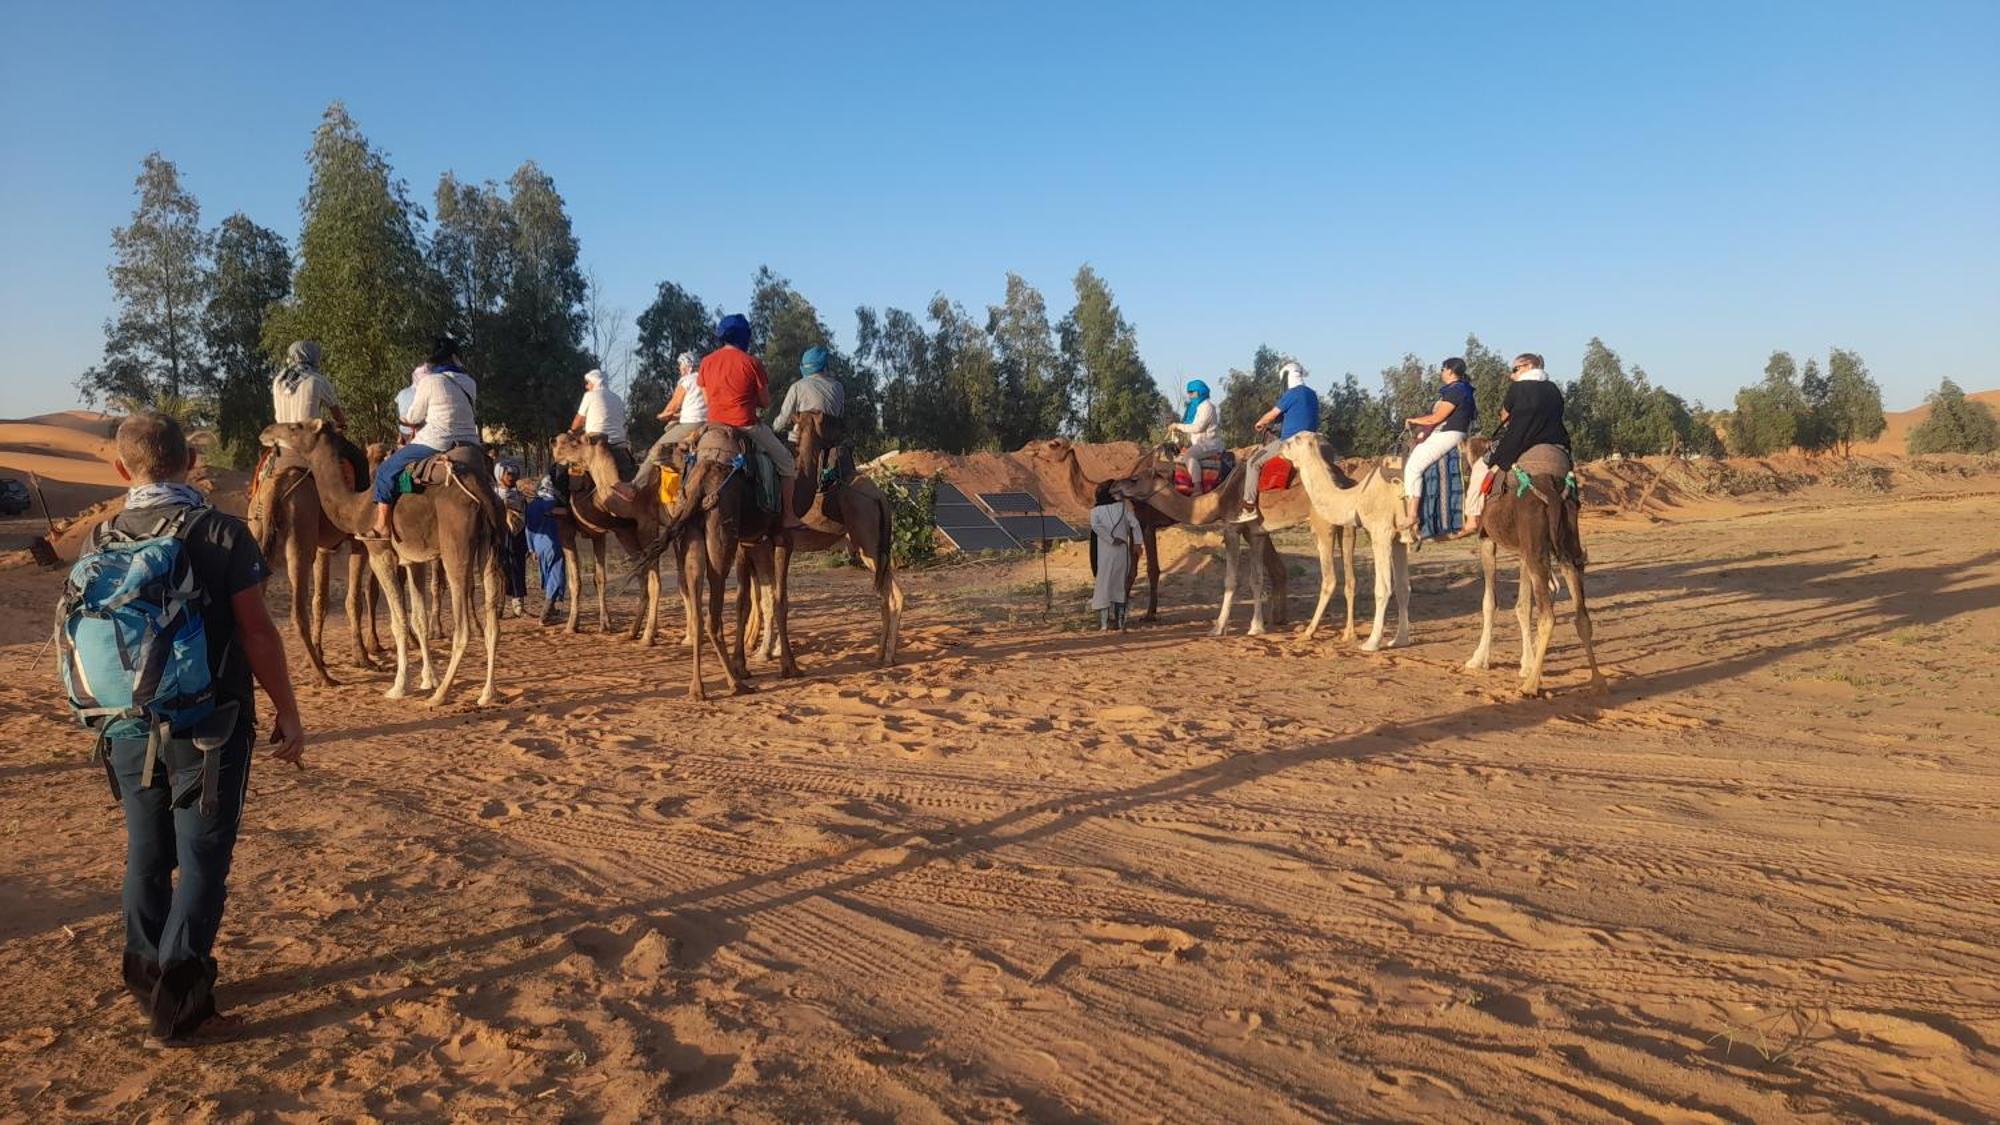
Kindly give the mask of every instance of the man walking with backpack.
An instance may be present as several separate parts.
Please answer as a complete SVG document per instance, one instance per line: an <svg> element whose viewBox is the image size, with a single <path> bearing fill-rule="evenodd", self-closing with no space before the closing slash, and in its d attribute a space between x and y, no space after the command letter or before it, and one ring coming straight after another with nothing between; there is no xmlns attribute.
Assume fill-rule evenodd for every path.
<svg viewBox="0 0 2000 1125"><path fill-rule="evenodd" d="M216 1027L214 943L219 929L256 729L253 681L261 683L276 709L273 758L300 766L305 739L281 640L262 599L268 567L242 521L208 507L206 497L186 481L193 459L179 424L162 413L128 417L117 430L117 471L131 483L124 510L96 530L69 578L58 637L65 685L78 718L94 729L127 829L123 979L150 1018L149 1046L191 1046L204 1026Z"/></svg>

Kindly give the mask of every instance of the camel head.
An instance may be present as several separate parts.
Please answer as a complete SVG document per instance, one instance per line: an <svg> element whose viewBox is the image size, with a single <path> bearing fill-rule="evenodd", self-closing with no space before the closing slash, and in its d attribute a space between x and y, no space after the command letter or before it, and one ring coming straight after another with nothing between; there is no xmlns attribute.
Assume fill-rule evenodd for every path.
<svg viewBox="0 0 2000 1125"><path fill-rule="evenodd" d="M1057 463L1075 459L1075 451L1071 442L1066 438L1056 437L1042 440L1031 441L1025 448L1035 459Z"/></svg>
<svg viewBox="0 0 2000 1125"><path fill-rule="evenodd" d="M308 454L333 427L328 420L322 418L303 423L275 423L266 427L260 432L259 441L262 446L273 447L300 455Z"/></svg>

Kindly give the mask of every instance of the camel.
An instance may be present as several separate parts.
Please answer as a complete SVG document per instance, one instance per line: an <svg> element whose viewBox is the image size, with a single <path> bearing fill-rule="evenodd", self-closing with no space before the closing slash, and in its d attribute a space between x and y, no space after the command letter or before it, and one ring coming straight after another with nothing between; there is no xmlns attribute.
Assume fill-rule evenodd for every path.
<svg viewBox="0 0 2000 1125"><path fill-rule="evenodd" d="M551 458L559 465L589 473L590 489L571 489L568 507L569 517L560 523L560 539L573 589L565 632L577 633L582 598L578 538L589 540L593 551L599 632L609 632L605 559L607 539L615 536L628 554L639 558L656 536L659 521L658 504L620 498L612 487L620 481L615 458L601 434L583 435L564 433L555 438ZM657 567L647 567L645 608L633 621L627 638L649 646L655 642L659 615L660 581Z"/></svg>
<svg viewBox="0 0 2000 1125"><path fill-rule="evenodd" d="M1148 606L1143 620L1156 620L1160 568L1157 536L1160 529L1188 523L1184 509L1191 510L1196 498L1181 497L1172 487L1172 464L1162 462L1156 455L1144 457L1119 481L1145 484L1130 494L1142 530L1148 583ZM1033 442L1027 449L1036 459L1063 466L1071 503L1084 511L1094 506L1096 484L1084 475L1072 443L1062 437ZM1264 580L1275 593L1271 624L1281 626L1289 622L1287 603L1288 577L1283 558L1265 535L1256 536ZM1203 523L1212 523L1234 512L1217 509ZM1224 482L1200 500L1224 494ZM1253 628L1253 634L1263 632L1261 618ZM1240 488L1240 477L1231 477L1231 487ZM1271 526L1268 515L1264 526L1269 530L1280 529ZM1225 541L1234 541L1225 527ZM1130 578L1136 582L1136 568ZM1234 588L1233 576L1229 588Z"/></svg>
<svg viewBox="0 0 2000 1125"><path fill-rule="evenodd" d="M671 511L662 511L659 536L640 559L641 570L654 568L662 554L672 549L680 560L690 631L708 640L723 667L731 695L749 692L747 668L723 645L722 628L724 586L730 567L737 564L739 553L761 542L763 550L752 550L746 563L756 575L739 578L739 618L746 612L750 581L768 583L773 595L768 627L777 632L782 676L797 674L787 637L789 542L780 513L766 513L757 506L750 477L739 466L749 449L740 431L720 424L707 426L695 436L695 457L682 482L680 498ZM701 643L692 648L690 699L706 699L701 666Z"/></svg>
<svg viewBox="0 0 2000 1125"><path fill-rule="evenodd" d="M282 463L268 477L255 482L256 495L250 507L248 523L264 557L275 561L281 557L291 592L291 619L318 680L323 686L337 686L325 663L323 638L332 558L344 546L349 549L345 606L357 663L372 670L382 667L381 643L373 628L373 600L368 589L365 549L324 517L316 488L304 487L310 472L303 464ZM363 630L364 604L370 628Z"/></svg>
<svg viewBox="0 0 2000 1125"><path fill-rule="evenodd" d="M1332 528L1341 545L1347 578L1345 586L1347 613L1343 641L1355 638L1355 594L1354 539L1357 528L1368 530L1374 557L1374 624L1361 650L1370 653L1382 648L1385 618L1392 594L1397 605L1397 630L1389 646L1405 646L1409 640L1409 596L1408 549L1394 527L1404 508L1401 456L1391 455L1377 460L1358 483L1343 483L1326 457L1324 446L1315 434L1298 434L1285 442L1280 453L1294 465L1315 514ZM1303 637L1314 636L1332 593L1334 577L1330 539L1319 539L1321 580L1318 602Z"/></svg>
<svg viewBox="0 0 2000 1125"><path fill-rule="evenodd" d="M401 498L394 510L392 539L367 542L369 564L388 602L397 655L395 678L385 697L398 700L407 694L410 637L414 634L423 664L422 687L430 687L430 653L414 569L433 560L442 560L453 615L451 656L428 702L435 707L445 699L469 643L473 581L484 581L483 627L486 668L479 704L489 705L494 697L500 601L504 584L499 565L500 536L504 533L504 518L485 478L468 485L461 479ZM273 424L260 434L262 443L303 457L309 465L322 510L332 525L353 536L364 531L373 524L373 499L369 491L346 489L340 461L353 449L324 419L307 423ZM404 571L417 617L413 634L407 618L403 592L396 583L398 569Z"/></svg>
<svg viewBox="0 0 2000 1125"><path fill-rule="evenodd" d="M1574 625L1583 644L1590 673L1589 690L1602 694L1609 687L1597 664L1583 578L1586 559L1579 532L1580 503L1566 494L1563 482L1548 473L1531 474L1529 492L1520 495L1513 472L1501 473L1484 507L1479 536L1483 575L1482 628L1479 644L1464 666L1471 671L1488 669L1492 641L1499 549L1515 551L1521 561L1516 609L1522 640L1519 688L1525 697L1539 696L1547 649L1553 632L1555 567L1559 567L1575 603Z"/></svg>

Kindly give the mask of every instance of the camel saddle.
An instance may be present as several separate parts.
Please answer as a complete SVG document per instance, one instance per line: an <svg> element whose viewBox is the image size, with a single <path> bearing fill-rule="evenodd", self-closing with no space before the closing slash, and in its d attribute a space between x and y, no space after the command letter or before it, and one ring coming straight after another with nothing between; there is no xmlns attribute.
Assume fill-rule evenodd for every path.
<svg viewBox="0 0 2000 1125"><path fill-rule="evenodd" d="M690 471L695 464L705 461L729 466L732 472L744 472L752 484L751 491L758 509L766 514L777 514L780 509L780 480L774 464L741 429L719 423L711 423L698 434L687 457L686 464Z"/></svg>
<svg viewBox="0 0 2000 1125"><path fill-rule="evenodd" d="M460 444L445 452L418 461L400 474L397 479L397 491L403 493L417 493L449 484L456 475L477 495L484 494L489 488L491 469L483 448L473 444Z"/></svg>
<svg viewBox="0 0 2000 1125"><path fill-rule="evenodd" d="M1173 470L1173 487L1179 495L1192 497L1206 494L1213 491L1234 469L1238 458L1233 451L1224 450L1216 453L1206 454L1199 459L1200 477L1199 488L1190 478L1184 463L1176 460Z"/></svg>

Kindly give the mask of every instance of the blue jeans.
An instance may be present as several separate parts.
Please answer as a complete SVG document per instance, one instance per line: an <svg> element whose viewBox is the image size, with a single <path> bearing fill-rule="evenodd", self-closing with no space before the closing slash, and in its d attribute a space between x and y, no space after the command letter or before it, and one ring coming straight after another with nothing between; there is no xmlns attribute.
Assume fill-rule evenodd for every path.
<svg viewBox="0 0 2000 1125"><path fill-rule="evenodd" d="M212 951L222 917L228 877L247 788L254 720L245 718L222 750L215 816L204 816L199 809L200 753L189 750L191 760L174 767L165 748L156 762L151 787L141 787L146 741L118 739L109 743L110 760L121 790L127 837L127 864L122 894L126 929L124 964L125 981L151 1015L155 1035L185 1035L215 1013L212 989L217 970ZM174 791L191 789L197 797L184 808L172 808Z"/></svg>
<svg viewBox="0 0 2000 1125"><path fill-rule="evenodd" d="M395 480L401 471L427 458L437 455L441 451L425 445L413 443L398 448L385 459L376 472L374 482L374 498L377 503L390 504L395 503Z"/></svg>

